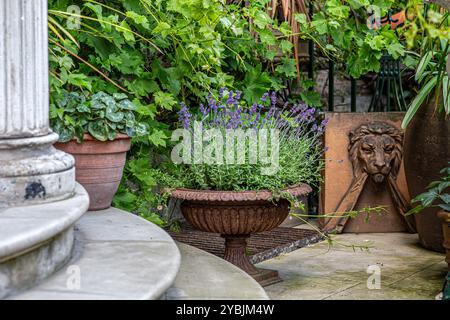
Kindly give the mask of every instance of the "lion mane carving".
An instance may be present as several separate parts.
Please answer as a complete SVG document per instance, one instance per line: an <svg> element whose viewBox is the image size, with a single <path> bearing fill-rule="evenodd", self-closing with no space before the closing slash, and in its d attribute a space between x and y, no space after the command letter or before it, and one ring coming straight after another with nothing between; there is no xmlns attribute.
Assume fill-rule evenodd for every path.
<svg viewBox="0 0 450 320"><path fill-rule="evenodd" d="M362 125L349 133L350 142L348 147L349 155L353 168L354 176L358 177L366 173L377 183L383 182L387 175L391 175L396 180L402 161L403 151L402 147L403 141L403 133L395 127L383 122L373 122L371 123Z"/></svg>
<svg viewBox="0 0 450 320"><path fill-rule="evenodd" d="M353 169L353 179L349 188L343 197L335 211L335 217L329 219L323 229L327 231L333 230L338 232L342 232L348 219L344 213L351 211L355 208L359 197L369 177L374 183L379 185L386 181L393 200L398 210L403 216L409 209L409 204L401 193L397 185L396 181L402 161L403 151L402 147L403 143L403 133L398 129L387 123L378 121L364 124L353 130L349 134L349 144L348 148L349 156ZM409 229L412 233L414 229L412 222L405 217Z"/></svg>

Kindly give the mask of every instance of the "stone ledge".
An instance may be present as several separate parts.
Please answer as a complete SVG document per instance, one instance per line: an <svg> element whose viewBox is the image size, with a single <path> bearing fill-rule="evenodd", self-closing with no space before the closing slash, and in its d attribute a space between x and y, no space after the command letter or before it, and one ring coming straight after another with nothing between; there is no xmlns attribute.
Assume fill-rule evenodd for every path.
<svg viewBox="0 0 450 320"><path fill-rule="evenodd" d="M251 277L243 271L230 263L209 253L194 247L181 243L177 243L182 255L182 260L180 270L174 284L162 298L168 300L263 300L268 300L269 298L264 289Z"/></svg>
<svg viewBox="0 0 450 320"><path fill-rule="evenodd" d="M175 243L168 234L153 224L137 216L114 208L101 211L89 212L75 225L75 249L71 260L58 272L30 290L21 293L11 298L16 300L39 299L48 300L57 299L72 300L85 299L89 300L104 299L159 299L173 283L178 272L180 264L180 253ZM68 281L79 271L80 287L69 288Z"/></svg>
<svg viewBox="0 0 450 320"><path fill-rule="evenodd" d="M0 263L25 253L35 248L53 238L69 228L86 212L88 205L88 196L85 190L81 186L77 184L74 196L65 200L51 203L28 206L0 209Z"/></svg>

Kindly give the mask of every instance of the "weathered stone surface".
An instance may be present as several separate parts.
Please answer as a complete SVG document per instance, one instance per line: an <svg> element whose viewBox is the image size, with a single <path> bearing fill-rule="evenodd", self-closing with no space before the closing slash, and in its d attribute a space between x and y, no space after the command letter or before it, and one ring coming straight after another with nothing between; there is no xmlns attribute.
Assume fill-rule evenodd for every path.
<svg viewBox="0 0 450 320"><path fill-rule="evenodd" d="M378 234L343 234L335 236L336 243L330 248L326 241L292 252L280 257L261 263L258 267L278 269L284 281L265 288L269 296L273 299L317 300L326 299L363 299L376 300L425 299L432 300L442 289L447 268L443 255L438 253L423 249L418 242L417 235L401 233ZM381 273L381 289L368 289L367 282L372 273L367 272L367 266L379 266ZM344 247L339 244L371 245L372 247L368 252L358 250L354 251L349 247Z"/></svg>
<svg viewBox="0 0 450 320"><path fill-rule="evenodd" d="M31 205L47 202L58 201L73 195L75 186L74 175L74 161L72 157L54 149L52 145L58 138L56 134L52 134L49 125L48 41L47 10L47 0L2 0L0 6L0 82L0 207Z"/></svg>
<svg viewBox="0 0 450 320"><path fill-rule="evenodd" d="M79 185L76 194L69 199L49 204L31 206L0 209L0 299L32 286L46 278L61 267L69 259L72 252L74 239L73 228L74 223L86 212L88 204L88 195Z"/></svg>
<svg viewBox="0 0 450 320"><path fill-rule="evenodd" d="M184 244L178 243L182 256L182 261L179 273L173 286L167 292L163 298L170 300L197 299L200 300L219 300L226 299L239 300L243 299L254 300L267 300L268 297L263 288L251 277L240 269L228 262L213 255L194 247Z"/></svg>
<svg viewBox="0 0 450 320"><path fill-rule="evenodd" d="M69 199L57 202L33 206L15 207L0 209L0 261L5 261L13 256L17 256L34 248L63 232L71 226L86 212L88 204L88 196L84 189L79 185L77 185L76 194Z"/></svg>
<svg viewBox="0 0 450 320"><path fill-rule="evenodd" d="M48 118L49 106L48 66L47 15L47 0L2 0L0 4L1 15L0 20L0 59L0 93L0 138L27 137L49 134Z"/></svg>
<svg viewBox="0 0 450 320"><path fill-rule="evenodd" d="M67 300L82 299L159 299L173 283L180 267L180 253L175 243L168 234L153 224L132 214L113 208L104 211L88 212L76 225L76 241L73 257L61 270L35 287L11 298L14 299L63 299ZM79 286L68 286L68 277L79 271Z"/></svg>
<svg viewBox="0 0 450 320"><path fill-rule="evenodd" d="M70 257L72 251L74 238L72 226L55 237L44 243L35 249L22 255L15 257L6 261L0 262L0 299L4 298L17 292L28 288L43 280L61 267Z"/></svg>

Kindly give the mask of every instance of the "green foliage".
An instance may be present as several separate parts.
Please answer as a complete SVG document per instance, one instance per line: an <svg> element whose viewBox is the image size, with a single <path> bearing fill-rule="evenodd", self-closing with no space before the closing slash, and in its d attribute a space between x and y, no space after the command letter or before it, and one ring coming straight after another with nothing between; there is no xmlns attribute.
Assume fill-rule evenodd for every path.
<svg viewBox="0 0 450 320"><path fill-rule="evenodd" d="M68 93L76 92L83 96L88 96L101 91L110 95L121 92L126 94L136 107L133 111L137 123L146 123L148 133L134 138L120 189L115 204L126 210L136 212L154 221L154 207L160 202L151 194L159 181L151 178L155 175L152 168L160 165L149 161L151 154L166 154L168 150L168 138L173 127L176 101L198 104L206 99L208 92L215 94L220 87L245 87L245 98L250 102L269 90L279 90L285 88L287 81L296 80L296 68L291 59L293 50L286 38L291 32L285 24L279 25L268 16L265 10L265 0L250 1L248 5L228 4L221 0L118 0L114 1L96 0L49 0L49 34L51 101L55 108L61 108L56 101ZM80 14L66 9L74 5L81 9ZM105 133L98 127L95 131L104 139ZM138 171L132 164L143 159ZM274 58L281 52L285 58L280 61ZM70 28L74 23L78 21L80 28ZM71 123L60 123L61 128ZM284 39L273 35L281 33ZM147 172L145 179L141 173Z"/></svg>
<svg viewBox="0 0 450 320"><path fill-rule="evenodd" d="M409 214L413 214L421 212L424 209L430 207L435 206L439 207L444 210L450 212L450 166L440 171L443 176L442 180L432 182L427 188L427 192L421 194L417 196L413 199L413 203L421 203L407 213Z"/></svg>
<svg viewBox="0 0 450 320"><path fill-rule="evenodd" d="M404 1L384 0L329 0L319 2L320 10L316 10L316 12L310 22L303 13L296 15L296 20L301 24L300 33L303 39L312 39L321 50L333 60L344 63L347 73L356 79L369 72L378 72L380 68L380 59L386 51L396 59L404 55L405 50L394 30L387 26L375 28L369 23L369 19L378 19L386 15L390 9L402 8Z"/></svg>
<svg viewBox="0 0 450 320"><path fill-rule="evenodd" d="M449 62L450 46L450 13L435 6L431 6L425 11L422 1L415 0L410 2L410 12L414 14L416 18L407 24L406 38L408 45L413 49L418 49L419 55L413 51L409 51L409 67L416 69L415 80L419 83L420 88L415 98L411 103L403 121L402 127L406 128L425 101L430 101L434 99L436 110L450 116L450 87L449 76L447 67Z"/></svg>
<svg viewBox="0 0 450 320"><path fill-rule="evenodd" d="M114 140L119 132L125 134L131 137L137 135L141 136L147 134L147 127L144 123L140 123L136 121L134 112L137 108L128 98L126 94L118 93L111 95L101 92L88 96L76 92L68 93L64 93L54 99L54 103L50 104L50 120L51 126L55 132L59 134L59 142L66 142L75 137L81 143L83 140L83 134L88 133L96 139L100 141Z"/></svg>

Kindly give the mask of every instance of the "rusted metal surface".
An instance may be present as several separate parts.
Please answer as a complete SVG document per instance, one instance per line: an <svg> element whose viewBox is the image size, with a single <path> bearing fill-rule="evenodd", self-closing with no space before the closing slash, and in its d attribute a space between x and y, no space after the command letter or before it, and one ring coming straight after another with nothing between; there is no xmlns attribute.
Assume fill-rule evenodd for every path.
<svg viewBox="0 0 450 320"><path fill-rule="evenodd" d="M269 231L277 227L285 220L289 213L289 201L283 198L278 198L269 190L253 191L212 191L177 189L172 194L173 198L184 200L181 204L181 212L186 219L195 229L206 232L217 233L226 239L223 258L245 271L263 286L281 281L276 271L261 270L254 267L247 254L247 241L251 234ZM311 190L310 186L303 184L284 190L296 197L308 194Z"/></svg>
<svg viewBox="0 0 450 320"><path fill-rule="evenodd" d="M247 242L247 253L251 262L255 264L298 249L323 240L322 236L317 232L313 230L292 228L278 227L273 230L251 235ZM208 252L222 258L224 257L225 247L225 241L218 233L209 233L195 230L190 225L183 225L183 229L180 233L174 232L169 232L172 237L177 241L188 244Z"/></svg>
<svg viewBox="0 0 450 320"><path fill-rule="evenodd" d="M261 190L255 191L251 190L247 191L226 191L204 190L183 189L181 188L173 191L172 193L172 197L177 199L193 201L218 201L223 203L226 202L239 202L264 201L271 200L273 196L272 192L268 190ZM289 193L293 196L298 197L308 195L312 190L310 186L306 184L301 183L296 186L290 188L286 188L284 191Z"/></svg>

